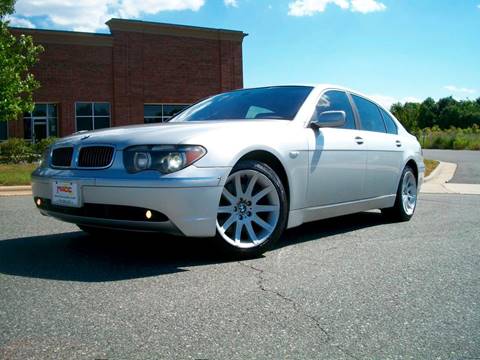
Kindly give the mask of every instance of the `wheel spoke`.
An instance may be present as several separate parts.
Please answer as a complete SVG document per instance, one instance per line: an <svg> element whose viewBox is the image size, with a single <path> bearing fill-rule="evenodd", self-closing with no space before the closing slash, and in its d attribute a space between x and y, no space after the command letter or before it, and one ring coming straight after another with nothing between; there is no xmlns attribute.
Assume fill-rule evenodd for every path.
<svg viewBox="0 0 480 360"><path fill-rule="evenodd" d="M241 240L241 234L243 227L243 222L237 220L236 224L235 237L235 242L240 242Z"/></svg>
<svg viewBox="0 0 480 360"><path fill-rule="evenodd" d="M270 186L264 189L259 192L252 198L254 203L256 203L266 195L270 193L270 192L274 190L274 187L272 186Z"/></svg>
<svg viewBox="0 0 480 360"><path fill-rule="evenodd" d="M236 219L236 217L233 213L223 224L221 227L223 232L225 233L231 226L235 221Z"/></svg>
<svg viewBox="0 0 480 360"><path fill-rule="evenodd" d="M256 234L254 230L251 222L249 221L247 222L246 222L245 226L247 230L247 232L250 238L254 243L258 241L257 235Z"/></svg>
<svg viewBox="0 0 480 360"><path fill-rule="evenodd" d="M236 204L236 200L235 196L234 196L224 187L222 194L232 205Z"/></svg>
<svg viewBox="0 0 480 360"><path fill-rule="evenodd" d="M274 212L279 210L279 206L277 205L255 205L252 210L257 213L260 212Z"/></svg>
<svg viewBox="0 0 480 360"><path fill-rule="evenodd" d="M230 214L235 212L235 206L231 205L229 206L220 206L218 209L218 213L230 213Z"/></svg>
<svg viewBox="0 0 480 360"><path fill-rule="evenodd" d="M247 196L251 196L252 194L252 192L258 178L258 176L256 173L250 180L250 181L245 192L246 197Z"/></svg>
<svg viewBox="0 0 480 360"><path fill-rule="evenodd" d="M272 231L272 226L256 215L253 217L253 221L268 231Z"/></svg>
<svg viewBox="0 0 480 360"><path fill-rule="evenodd" d="M241 182L241 175L239 174L238 173L235 177L235 185L236 197L238 198L243 195L243 192Z"/></svg>

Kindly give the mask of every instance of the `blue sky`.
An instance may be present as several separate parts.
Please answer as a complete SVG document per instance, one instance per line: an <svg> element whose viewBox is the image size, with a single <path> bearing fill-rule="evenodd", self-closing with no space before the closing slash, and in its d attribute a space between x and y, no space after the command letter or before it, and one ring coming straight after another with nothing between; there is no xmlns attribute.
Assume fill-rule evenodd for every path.
<svg viewBox="0 0 480 360"><path fill-rule="evenodd" d="M241 30L249 34L244 40L244 86L292 83L317 83L324 82L345 85L373 96L386 105L394 101L422 100L428 96L436 98L452 95L459 99L480 97L480 0L182 0L17 0L17 13L12 18L12 25L54 29L107 32L104 23L111 16L191 25Z"/></svg>

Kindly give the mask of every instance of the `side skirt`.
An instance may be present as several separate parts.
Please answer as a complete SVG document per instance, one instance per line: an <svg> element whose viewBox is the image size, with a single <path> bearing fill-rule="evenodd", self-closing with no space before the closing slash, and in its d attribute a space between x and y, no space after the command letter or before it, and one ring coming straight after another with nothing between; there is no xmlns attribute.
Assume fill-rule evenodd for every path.
<svg viewBox="0 0 480 360"><path fill-rule="evenodd" d="M379 197L336 204L327 205L318 207L307 208L290 211L287 228L292 228L300 225L304 223L329 218L356 213L368 210L392 207L395 202L396 195L392 194Z"/></svg>

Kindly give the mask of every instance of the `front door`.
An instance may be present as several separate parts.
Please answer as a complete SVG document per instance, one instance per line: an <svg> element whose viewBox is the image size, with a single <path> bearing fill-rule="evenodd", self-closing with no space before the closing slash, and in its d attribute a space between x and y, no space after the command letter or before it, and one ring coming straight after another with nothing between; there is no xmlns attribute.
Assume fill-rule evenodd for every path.
<svg viewBox="0 0 480 360"><path fill-rule="evenodd" d="M364 181L367 158L367 150L366 145L358 136L355 119L349 99L344 91L330 90L323 94L318 103L313 118L325 111L344 111L346 115L346 125L342 128L306 129L310 131L309 172L307 203L307 207L317 207L342 203L364 199Z"/></svg>

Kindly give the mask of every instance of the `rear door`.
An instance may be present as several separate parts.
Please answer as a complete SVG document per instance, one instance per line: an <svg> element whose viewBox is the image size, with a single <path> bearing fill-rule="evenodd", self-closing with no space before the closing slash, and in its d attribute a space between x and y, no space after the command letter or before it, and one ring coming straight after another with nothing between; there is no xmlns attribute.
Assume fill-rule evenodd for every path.
<svg viewBox="0 0 480 360"><path fill-rule="evenodd" d="M372 198L382 196L396 194L397 183L401 169L403 154L403 146L397 134L395 123L387 125L384 117L388 114L374 103L363 97L353 94L352 95L353 100L360 119L361 127L361 135L368 147L368 153L365 180L364 194L366 198Z"/></svg>
<svg viewBox="0 0 480 360"><path fill-rule="evenodd" d="M316 117L325 111L344 111L346 115L346 125L342 128L333 128L307 129L310 133L309 170L308 189L306 202L308 207L315 207L342 203L362 199L364 195L363 191L367 154L366 147L363 141L358 138L357 124L349 97L346 92L337 90L329 90L322 95L318 102L312 118Z"/></svg>

